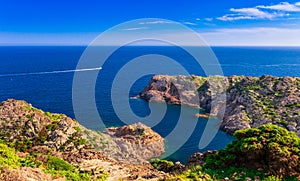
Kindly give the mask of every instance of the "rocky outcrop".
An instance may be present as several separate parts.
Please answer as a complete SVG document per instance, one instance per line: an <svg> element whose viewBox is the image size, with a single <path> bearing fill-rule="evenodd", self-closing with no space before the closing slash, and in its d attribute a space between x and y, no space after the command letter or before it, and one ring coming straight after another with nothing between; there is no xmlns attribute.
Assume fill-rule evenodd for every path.
<svg viewBox="0 0 300 181"><path fill-rule="evenodd" d="M147 86L138 96L150 102L165 102L169 104L194 106L203 108L213 116L216 116L223 120L219 128L231 134L238 130L253 127L258 127L264 124L269 123L275 124L286 128L291 131L296 132L300 137L300 78L292 77L283 77L263 76L259 77L243 76L232 76L228 77L216 76L209 77L191 76L178 76L154 75ZM222 104L225 104L225 112L220 111ZM211 105L214 101L214 106Z"/></svg>
<svg viewBox="0 0 300 181"><path fill-rule="evenodd" d="M136 123L136 124L120 127L122 128L111 128L107 129L107 133L112 136L113 140L119 145L123 154L126 153L126 154L135 153L140 156L145 160L149 160L152 158L157 158L161 156L165 151L164 143L164 139L157 133L152 130L151 128L146 126L141 123Z"/></svg>
<svg viewBox="0 0 300 181"><path fill-rule="evenodd" d="M100 133L83 127L79 123L63 114L54 114L40 110L36 108L24 101L10 99L0 104L0 139L8 143L17 150L20 157L27 157L31 153L35 153L36 157L34 159L42 163L46 163L49 155L60 158L75 166L83 173L93 174L93 178L97 178L104 173L108 172L110 176L107 180L130 179L129 177L142 178L150 178L156 180L165 176L166 174L156 170L148 163L148 159L159 157L164 153L164 139L150 128L140 123L135 124L118 128L109 128L106 133ZM13 175L24 180L29 180L32 178L40 179L30 172L43 172L38 169L26 169L22 167L11 172L1 168L0 176L4 176ZM41 180L53 180L48 174L41 175ZM32 177L24 178L28 175L32 175Z"/></svg>
<svg viewBox="0 0 300 181"><path fill-rule="evenodd" d="M40 110L33 107L29 104L24 101L20 101L9 99L9 100L2 102L0 106L0 131L1 139L5 140L5 141L14 143L20 150L25 150L30 149L35 146L44 145L56 151L65 151L78 149L89 148L91 145L88 144L80 130L80 125L76 122L70 118L62 114L53 114L46 112Z"/></svg>
<svg viewBox="0 0 300 181"><path fill-rule="evenodd" d="M81 172L85 173L102 174L104 170L110 174L107 180L112 180L112 181L120 179L127 180L145 179L150 180L157 180L161 178L165 178L169 175L153 168L150 164L146 163L140 164L136 164L120 162L114 160L104 155L101 151L93 150L79 150L81 151L70 152L66 152L62 155L60 155L63 159L79 167Z"/></svg>
<svg viewBox="0 0 300 181"><path fill-rule="evenodd" d="M208 155L216 154L219 152L215 150L214 151L208 150L208 151L204 153L198 152L197 152L190 156L186 165L186 167L191 168L196 166L200 166L204 164Z"/></svg>

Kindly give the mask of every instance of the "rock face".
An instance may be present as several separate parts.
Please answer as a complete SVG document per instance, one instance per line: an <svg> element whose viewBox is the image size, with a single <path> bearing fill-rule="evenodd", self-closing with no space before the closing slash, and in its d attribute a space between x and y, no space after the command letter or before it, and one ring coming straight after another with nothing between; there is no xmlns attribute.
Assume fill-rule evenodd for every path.
<svg viewBox="0 0 300 181"><path fill-rule="evenodd" d="M197 106L199 105L197 95L197 88L193 81L192 77L182 76L167 76L157 75L151 78L151 80L147 87L141 92L139 96L151 102L166 102L169 104L181 105L181 104L193 106Z"/></svg>
<svg viewBox="0 0 300 181"><path fill-rule="evenodd" d="M151 165L146 163L142 164L135 164L119 162L111 159L103 154L101 151L93 150L80 150L82 151L70 152L65 152L61 157L65 160L79 167L81 172L86 173L92 172L95 173L100 173L104 170L109 172L109 176L107 180L113 181L122 179L127 180L145 179L154 180L158 180L159 178L163 178L169 175L165 173L154 169Z"/></svg>
<svg viewBox="0 0 300 181"><path fill-rule="evenodd" d="M296 132L300 137L300 78L292 77L281 77L263 76L259 77L235 76L226 77L216 76L209 77L191 76L176 76L154 75L147 86L138 96L148 101L159 102L165 102L169 104L181 105L189 105L203 108L207 110L211 115L216 116L223 120L219 128L231 134L237 130L254 127L258 127L263 124L270 123L284 127L291 131ZM227 103L224 111L222 111L220 105ZM212 107L213 100L215 103Z"/></svg>
<svg viewBox="0 0 300 181"><path fill-rule="evenodd" d="M161 157L165 150L164 145L164 139L150 128L140 123L119 128L112 128L108 129L107 133L100 133L86 128L82 126L74 120L63 114L54 114L40 110L36 108L24 101L10 99L0 104L0 141L2 140L13 145L15 149L20 151L19 155L28 155L28 153L37 153L45 155L52 155L60 158L80 168L82 172L97 174L102 174L103 168L112 175L111 180L126 179L130 176L138 178L151 178L156 179L161 178L166 175L156 170L146 161L152 158ZM21 168L13 172L5 171L5 175L13 175L24 180L29 180L33 177L37 179L38 174L32 175L32 177L26 177L32 172L38 173L42 170ZM47 174L43 174L40 180L52 180ZM35 158L41 162L45 162L46 157L41 156Z"/></svg>
<svg viewBox="0 0 300 181"><path fill-rule="evenodd" d="M33 107L29 104L24 101L19 101L11 99L1 103L0 108L0 129L1 139L4 139L5 141L15 143L19 149L23 150L30 149L35 146L44 145L56 151L65 151L78 149L87 148L91 146L84 140L84 136L80 131L81 126L70 118L62 114L54 114L46 113L40 110Z"/></svg>
<svg viewBox="0 0 300 181"><path fill-rule="evenodd" d="M126 154L135 153L141 156L143 160L148 160L152 158L157 158L161 156L165 151L164 143L164 139L157 133L155 132L150 128L146 126L141 123L136 123L136 124L120 127L122 128L111 128L107 129L108 134L112 136L113 140L118 144L121 149L122 153L128 153Z"/></svg>

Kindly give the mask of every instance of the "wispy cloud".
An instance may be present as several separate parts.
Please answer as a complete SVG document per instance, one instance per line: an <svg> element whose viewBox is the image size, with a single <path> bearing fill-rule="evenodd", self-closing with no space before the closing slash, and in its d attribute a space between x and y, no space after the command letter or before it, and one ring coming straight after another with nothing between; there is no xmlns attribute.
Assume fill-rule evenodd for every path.
<svg viewBox="0 0 300 181"><path fill-rule="evenodd" d="M145 25L160 24L172 24L175 22L169 21L159 20L157 21L153 21L141 22L138 24Z"/></svg>
<svg viewBox="0 0 300 181"><path fill-rule="evenodd" d="M264 5L257 6L257 8L268 9L272 10L276 10L290 12L300 12L300 8L296 6L298 5L296 4L300 5L300 2L299 2L295 4L291 4L287 2L282 2L282 3L274 5L268 6L262 6Z"/></svg>
<svg viewBox="0 0 300 181"><path fill-rule="evenodd" d="M132 31L139 30L148 29L148 27L135 27L131 28L127 28L122 30L128 31Z"/></svg>
<svg viewBox="0 0 300 181"><path fill-rule="evenodd" d="M259 18L263 19L265 18L270 19L275 18L273 17L277 15L276 14L272 14L265 12L262 11L256 8L241 8L239 9L231 8L230 11L233 12L237 13L241 15L243 15L255 18Z"/></svg>
<svg viewBox="0 0 300 181"><path fill-rule="evenodd" d="M227 14L221 17L215 18L222 21L233 21L238 20L249 19L253 19L253 17L247 16L237 15L239 16L232 14Z"/></svg>
<svg viewBox="0 0 300 181"><path fill-rule="evenodd" d="M188 25L193 25L193 26L198 24L191 22L183 22L183 24Z"/></svg>
<svg viewBox="0 0 300 181"><path fill-rule="evenodd" d="M259 5L254 7L244 8L238 8L240 9L232 8L230 10L231 14L227 14L221 17L215 18L222 21L228 21L243 20L247 19L251 20L262 19L275 19L277 18L290 16L289 12L300 12L300 8L297 6L300 6L300 2L294 3L296 4L291 4L287 2L281 2L281 3L273 5L265 6L267 5Z"/></svg>
<svg viewBox="0 0 300 181"><path fill-rule="evenodd" d="M204 20L209 22L213 20L213 18L204 18L206 19Z"/></svg>
<svg viewBox="0 0 300 181"><path fill-rule="evenodd" d="M273 19L278 17L289 16L289 14L283 13L279 13L275 12L271 13L263 11L257 8L242 8L238 9L232 8L229 10L235 14L227 14L221 17L216 18L219 20L226 21L230 21L248 19Z"/></svg>

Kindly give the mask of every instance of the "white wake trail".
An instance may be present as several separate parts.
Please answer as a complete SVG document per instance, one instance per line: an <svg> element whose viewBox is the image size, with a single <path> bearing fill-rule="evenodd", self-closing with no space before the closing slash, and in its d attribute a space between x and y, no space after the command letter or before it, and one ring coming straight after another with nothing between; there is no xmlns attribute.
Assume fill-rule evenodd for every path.
<svg viewBox="0 0 300 181"><path fill-rule="evenodd" d="M34 75L51 74L67 73L74 72L81 72L88 71L101 70L102 68L100 67L98 68L93 68L81 69L65 70L48 71L46 72L35 72L23 73L7 74L3 74L1 75L0 73L0 77L12 77L21 76Z"/></svg>

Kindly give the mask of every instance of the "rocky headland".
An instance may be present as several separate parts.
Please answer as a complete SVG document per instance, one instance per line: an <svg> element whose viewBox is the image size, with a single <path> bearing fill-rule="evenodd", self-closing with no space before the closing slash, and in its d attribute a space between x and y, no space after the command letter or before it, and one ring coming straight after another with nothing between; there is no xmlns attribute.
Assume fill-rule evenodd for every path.
<svg viewBox="0 0 300 181"><path fill-rule="evenodd" d="M37 180L101 180L105 179L110 180L125 179L123 180L147 179L157 180L166 176L167 174L155 169L149 164L148 159L160 157L165 152L164 139L150 128L140 123L126 126L119 128L113 128L107 129L106 133L97 132L84 127L74 120L63 114L55 114L43 111L34 107L25 101L10 99L0 104L0 180L12 180L16 181ZM10 161L15 159L15 163Z"/></svg>
<svg viewBox="0 0 300 181"><path fill-rule="evenodd" d="M154 75L147 86L138 96L150 102L165 102L169 104L180 105L186 105L199 107L204 109L212 116L220 117L221 121L220 129L232 135L237 130L248 128L254 128L269 123L277 125L297 133L300 137L300 78L294 77L285 77L263 76L259 77L243 76L231 76L227 77L219 76L204 77L192 75L190 76L180 76ZM225 105L225 111L220 113L218 104ZM211 105L213 101L217 103L214 107ZM200 115L209 116L208 114L198 114Z"/></svg>

